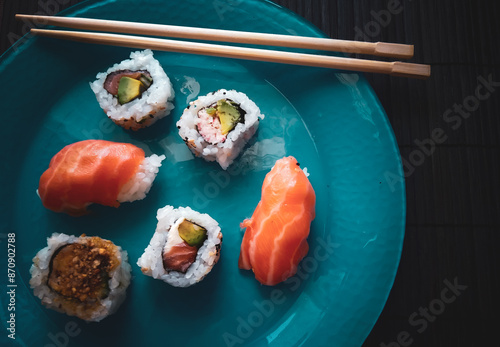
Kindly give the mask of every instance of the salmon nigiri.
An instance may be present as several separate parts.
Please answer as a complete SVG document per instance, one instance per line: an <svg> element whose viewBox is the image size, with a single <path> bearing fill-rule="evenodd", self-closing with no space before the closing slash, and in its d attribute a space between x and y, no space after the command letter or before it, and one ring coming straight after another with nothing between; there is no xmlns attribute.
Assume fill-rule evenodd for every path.
<svg viewBox="0 0 500 347"><path fill-rule="evenodd" d="M74 216L85 214L87 206L93 203L109 206L118 207L121 202L139 200L144 198L148 192L165 156L154 155L147 157L142 149L131 144L113 142L101 140L86 140L71 144L65 147L52 158L48 168L42 175L39 182L38 194L46 208L56 212L64 212Z"/></svg>
<svg viewBox="0 0 500 347"><path fill-rule="evenodd" d="M241 227L246 229L241 246L239 261L239 268L253 271L257 280L262 284L271 286L279 283L296 274L298 264L307 254L309 247L307 241L310 229L310 225L315 216L315 193L306 175L300 167L296 159L290 156L278 160L272 169L266 176L263 184L261 200L250 219L246 219L241 223Z"/></svg>

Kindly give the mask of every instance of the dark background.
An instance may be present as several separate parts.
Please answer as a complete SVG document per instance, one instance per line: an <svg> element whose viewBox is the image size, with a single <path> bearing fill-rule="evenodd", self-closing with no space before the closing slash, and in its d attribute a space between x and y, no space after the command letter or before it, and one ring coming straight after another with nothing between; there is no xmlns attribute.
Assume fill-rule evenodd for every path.
<svg viewBox="0 0 500 347"><path fill-rule="evenodd" d="M352 0L274 0L278 4L288 8L310 21L332 38L415 44L415 55L411 62L431 64L432 77L425 81L370 74L366 75L386 111L394 130L404 164L407 195L407 221L403 252L394 285L382 314L363 346L499 346L500 256L497 250L500 242L499 218L500 140L500 5L498 1L446 0ZM0 53L4 52L23 32L23 24L12 19L14 13L33 13L48 10L38 7L51 1L19 0L0 0L1 22ZM482 79L497 82L497 86L481 87L477 98L476 91ZM82 1L68 0L64 8Z"/></svg>

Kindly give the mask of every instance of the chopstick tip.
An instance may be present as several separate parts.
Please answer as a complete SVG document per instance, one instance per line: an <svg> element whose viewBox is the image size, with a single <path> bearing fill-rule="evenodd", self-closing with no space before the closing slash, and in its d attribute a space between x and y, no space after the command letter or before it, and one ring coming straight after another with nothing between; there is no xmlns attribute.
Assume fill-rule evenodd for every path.
<svg viewBox="0 0 500 347"><path fill-rule="evenodd" d="M431 66L424 64L418 64L399 62L394 62L392 71L391 75L395 76L415 78L422 79L426 79L430 77L431 73Z"/></svg>

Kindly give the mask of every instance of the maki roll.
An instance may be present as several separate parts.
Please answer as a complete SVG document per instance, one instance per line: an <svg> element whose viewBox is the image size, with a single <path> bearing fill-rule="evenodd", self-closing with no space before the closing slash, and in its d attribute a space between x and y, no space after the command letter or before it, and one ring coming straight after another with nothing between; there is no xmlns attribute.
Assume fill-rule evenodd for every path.
<svg viewBox="0 0 500 347"><path fill-rule="evenodd" d="M188 207L175 209L171 206L167 206L158 210L157 215L158 222L156 230L149 244L137 262L143 273L156 279L160 279L169 284L176 287L187 287L199 282L210 272L219 259L222 240L222 235L218 223L208 215L197 212Z"/></svg>
<svg viewBox="0 0 500 347"><path fill-rule="evenodd" d="M149 191L165 156L152 155L146 158L143 149L131 144L99 140L86 140L67 145L51 159L48 169L41 176L37 192L46 208L56 212L63 212L75 216L87 214L87 206L93 203L116 207L122 202L128 202L144 199Z"/></svg>
<svg viewBox="0 0 500 347"><path fill-rule="evenodd" d="M153 55L151 50L131 52L130 58L114 65L105 72L97 74L97 80L90 84L101 107L111 120L126 129L136 130L149 126L169 114L174 107L173 103L174 93L172 85L169 78Z"/></svg>
<svg viewBox="0 0 500 347"><path fill-rule="evenodd" d="M125 298L127 288L130 282L131 267L128 261L127 253L110 241L95 237L88 237L84 235L77 237L69 235L54 233L47 241L47 246L39 251L33 259L33 264L30 270L31 276L30 285L35 294L46 307L89 321L98 322L116 311Z"/></svg>
<svg viewBox="0 0 500 347"><path fill-rule="evenodd" d="M255 134L260 120L264 118L256 104L243 93L232 90L221 89L191 102L185 110L177 124L180 136L195 155L203 157L206 161L217 161L224 170L231 164L251 137Z"/></svg>

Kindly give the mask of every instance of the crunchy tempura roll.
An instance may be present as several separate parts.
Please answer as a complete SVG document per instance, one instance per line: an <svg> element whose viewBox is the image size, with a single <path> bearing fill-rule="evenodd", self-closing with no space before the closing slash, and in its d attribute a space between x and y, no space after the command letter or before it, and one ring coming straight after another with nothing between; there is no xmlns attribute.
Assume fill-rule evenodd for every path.
<svg viewBox="0 0 500 347"><path fill-rule="evenodd" d="M39 251L33 259L33 264L30 270L31 276L30 285L37 297L41 299L43 305L54 310L89 321L99 321L116 311L125 298L131 275L131 269L128 259L127 253L110 241L98 237L74 236L54 233L47 241L47 246Z"/></svg>

